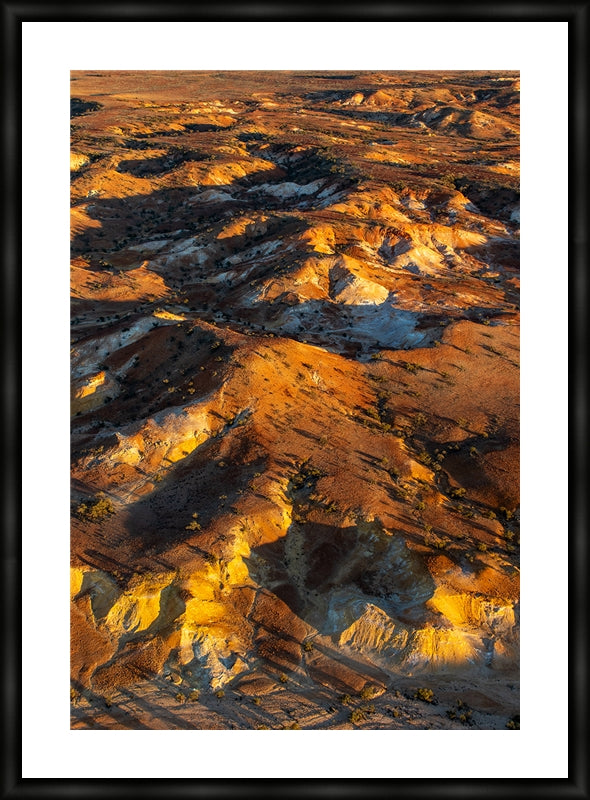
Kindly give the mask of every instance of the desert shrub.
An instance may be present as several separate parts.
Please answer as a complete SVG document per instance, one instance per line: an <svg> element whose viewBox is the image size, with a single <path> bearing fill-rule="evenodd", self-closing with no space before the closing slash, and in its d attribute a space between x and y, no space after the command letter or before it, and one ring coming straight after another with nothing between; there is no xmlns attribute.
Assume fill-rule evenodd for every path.
<svg viewBox="0 0 590 800"><path fill-rule="evenodd" d="M313 643L309 640L308 640L303 643L303 649L305 652L309 652L313 651Z"/></svg>
<svg viewBox="0 0 590 800"><path fill-rule="evenodd" d="M349 706L352 701L352 697L348 694L344 694L339 698L342 705Z"/></svg>
<svg viewBox="0 0 590 800"><path fill-rule="evenodd" d="M467 704L460 700L456 700L456 708L452 708L447 711L447 717L452 720L456 720L466 725L472 725L472 711Z"/></svg>
<svg viewBox="0 0 590 800"><path fill-rule="evenodd" d="M360 699L367 700L373 698L376 694L378 690L377 687L368 685L361 690L360 695Z"/></svg>
<svg viewBox="0 0 590 800"><path fill-rule="evenodd" d="M221 689L215 692L215 697L218 699L222 699L225 697L225 693L224 690Z"/></svg>
<svg viewBox="0 0 590 800"><path fill-rule="evenodd" d="M422 687L417 689L414 695L414 698L430 703L434 703L434 694L432 689Z"/></svg>
<svg viewBox="0 0 590 800"><path fill-rule="evenodd" d="M366 719L365 714L362 709L358 708L352 710L349 716L349 721L353 724L358 724Z"/></svg>
<svg viewBox="0 0 590 800"><path fill-rule="evenodd" d="M94 521L100 521L112 514L116 512L113 504L109 498L105 497L103 493L98 493L94 498L85 502L80 504L76 509L77 515L81 518Z"/></svg>

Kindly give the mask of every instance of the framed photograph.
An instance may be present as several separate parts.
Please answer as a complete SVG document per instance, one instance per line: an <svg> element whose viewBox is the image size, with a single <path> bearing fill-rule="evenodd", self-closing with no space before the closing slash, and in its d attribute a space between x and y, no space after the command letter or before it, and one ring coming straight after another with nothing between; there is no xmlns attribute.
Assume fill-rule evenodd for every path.
<svg viewBox="0 0 590 800"><path fill-rule="evenodd" d="M444 19L396 7L349 10L343 19L292 7L243 14L221 4L214 19L187 8L125 7L120 17L93 7L62 21L57 8L38 19L26 8L5 10L9 119L21 124L22 183L14 170L16 144L6 136L6 197L22 186L22 543L13 524L7 546L20 547L22 574L22 695L7 703L6 797L59 785L88 790L101 778L106 791L239 793L232 780L320 796L321 784L346 797L359 779L369 793L516 792L585 793L584 727L568 697L568 659L584 668L569 676L578 696L585 691L585 651L568 641L567 578L582 609L583 530L567 535L566 472L567 359L555 333L566 325L570 279L582 298L581 252L567 249L581 234L568 216L568 189L583 204L581 177L566 178L568 140L581 157L585 118L567 109L585 109L582 10L542 17L537 9L456 9ZM12 320L19 249L7 235L7 320ZM580 358L572 365L577 398L585 376ZM583 494L576 492L576 517L585 521ZM9 663L18 664L16 619ZM13 203L4 224L17 230ZM8 431L7 457L16 450Z"/></svg>

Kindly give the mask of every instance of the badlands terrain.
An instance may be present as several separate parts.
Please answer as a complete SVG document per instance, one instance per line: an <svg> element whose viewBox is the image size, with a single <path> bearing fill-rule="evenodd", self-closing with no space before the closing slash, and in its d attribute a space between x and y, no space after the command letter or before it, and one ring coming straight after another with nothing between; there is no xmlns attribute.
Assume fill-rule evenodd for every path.
<svg viewBox="0 0 590 800"><path fill-rule="evenodd" d="M519 727L519 82L517 73L307 72L74 72L71 76L71 508L71 726L76 729L498 729Z"/></svg>

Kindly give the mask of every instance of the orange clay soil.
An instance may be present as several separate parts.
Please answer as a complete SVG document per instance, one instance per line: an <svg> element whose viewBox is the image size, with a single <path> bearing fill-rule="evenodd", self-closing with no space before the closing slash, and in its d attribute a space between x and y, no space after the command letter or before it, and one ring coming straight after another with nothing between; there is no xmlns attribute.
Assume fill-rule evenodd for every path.
<svg viewBox="0 0 590 800"><path fill-rule="evenodd" d="M72 525L71 530L72 728L498 728L518 726L519 580L519 82L516 73L73 73L72 77L71 210Z"/></svg>

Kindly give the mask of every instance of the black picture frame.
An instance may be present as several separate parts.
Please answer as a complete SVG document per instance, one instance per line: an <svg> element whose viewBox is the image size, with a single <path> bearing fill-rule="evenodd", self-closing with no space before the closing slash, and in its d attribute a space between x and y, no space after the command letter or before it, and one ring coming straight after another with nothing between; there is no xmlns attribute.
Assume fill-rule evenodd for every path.
<svg viewBox="0 0 590 800"><path fill-rule="evenodd" d="M586 318L587 294L587 228L588 46L589 6L588 2L452 3L445 5L419 2L340 3L335 7L320 4L215 2L205 6L188 2L153 3L147 2L70 4L23 2L2 2L2 82L4 118L2 128L3 181L2 358L4 377L2 393L4 489L3 518L3 596L2 725L3 733L2 798L65 797L198 797L267 796L300 797L473 797L588 798L587 718L588 696L588 633L586 576L588 571L587 532L587 385ZM21 135L21 29L24 22L257 21L333 21L567 22L569 38L569 145L570 155L569 282L573 343L570 359L570 456L572 512L569 546L570 590L569 638L569 775L563 779L416 779L368 780L306 779L278 781L221 778L196 780L50 779L23 779L20 770L22 727L19 700L21 696L21 650L20 607L22 567L20 497L16 475L20 475L21 457L17 428L22 419L20 328L17 310L22 297L20 236L22 232L20 166L22 160ZM547 736L566 735L548 728Z"/></svg>

